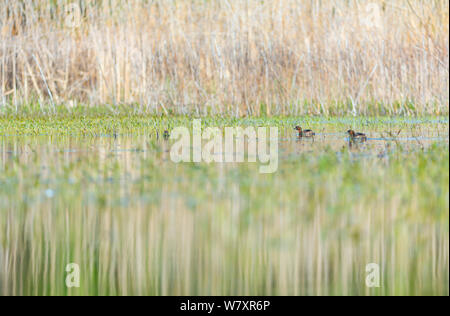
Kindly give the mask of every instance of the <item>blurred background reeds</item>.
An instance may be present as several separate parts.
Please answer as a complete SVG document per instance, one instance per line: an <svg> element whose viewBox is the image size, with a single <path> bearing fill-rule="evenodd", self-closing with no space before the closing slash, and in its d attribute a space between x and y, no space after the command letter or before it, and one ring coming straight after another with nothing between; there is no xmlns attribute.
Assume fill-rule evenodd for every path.
<svg viewBox="0 0 450 316"><path fill-rule="evenodd" d="M39 105L43 112L57 105L137 105L139 111L147 113L178 113L246 115L300 114L419 115L449 115L449 2L445 0L347 0L325 1L274 0L218 1L191 0L187 1L153 0L123 1L5 0L0 2L0 113L7 108L19 112L21 107L31 103Z"/></svg>

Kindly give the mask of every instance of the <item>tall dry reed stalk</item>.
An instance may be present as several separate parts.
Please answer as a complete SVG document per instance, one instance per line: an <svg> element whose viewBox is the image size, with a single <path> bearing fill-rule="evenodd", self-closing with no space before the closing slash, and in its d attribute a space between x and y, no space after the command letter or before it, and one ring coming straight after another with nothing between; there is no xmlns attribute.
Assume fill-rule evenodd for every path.
<svg viewBox="0 0 450 316"><path fill-rule="evenodd" d="M238 115L285 114L448 114L449 101L449 2L444 0L426 1L382 0L360 1L301 1L297 0L197 1L125 1L121 0L101 1L57 1L5 0L0 3L0 108L11 107L17 110L25 103L37 103L41 106L79 102L87 104L138 104L141 111L163 113L226 113Z"/></svg>

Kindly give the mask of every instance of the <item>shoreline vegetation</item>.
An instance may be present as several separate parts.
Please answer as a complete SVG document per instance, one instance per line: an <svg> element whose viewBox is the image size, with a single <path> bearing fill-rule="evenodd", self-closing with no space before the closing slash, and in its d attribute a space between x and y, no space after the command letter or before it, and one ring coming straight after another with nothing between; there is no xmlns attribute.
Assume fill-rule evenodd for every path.
<svg viewBox="0 0 450 316"><path fill-rule="evenodd" d="M338 126L344 133L348 128L365 129L373 129L378 132L389 131L399 128L416 136L420 136L424 133L447 137L449 132L444 129L449 127L449 116L371 116L367 117L357 116L277 116L246 117L238 118L222 114L201 116L192 115L155 115L140 113L129 107L122 107L115 110L105 107L89 107L79 106L70 110L65 107L58 107L56 112L50 114L42 113L35 109L17 114L11 112L0 116L0 136L21 135L25 136L40 135L70 135L74 136L89 135L111 135L118 133L131 135L135 134L146 133L150 136L158 134L163 135L164 131L179 126L191 126L194 119L199 118L202 122L202 127L267 126L274 126L282 128L291 128L297 124L302 124L310 127L314 126L318 131L326 132L326 125L333 126L333 130ZM432 130L432 126L440 128Z"/></svg>
<svg viewBox="0 0 450 316"><path fill-rule="evenodd" d="M99 104L124 105L138 105L141 112L166 115L177 114L249 116L276 115L449 115L449 2L444 0L418 1L395 0L391 1L274 1L204 1L126 0L98 1L82 0L71 3L63 1L18 1L0 2L0 112L7 108L19 113L26 104L37 103L41 112L46 113L57 105Z"/></svg>

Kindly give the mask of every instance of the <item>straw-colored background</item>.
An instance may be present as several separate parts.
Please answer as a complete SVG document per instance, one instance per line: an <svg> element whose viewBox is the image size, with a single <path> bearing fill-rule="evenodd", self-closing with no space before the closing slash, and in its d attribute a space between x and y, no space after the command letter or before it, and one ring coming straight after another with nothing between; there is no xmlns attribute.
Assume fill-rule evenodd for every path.
<svg viewBox="0 0 450 316"><path fill-rule="evenodd" d="M231 113L237 115L282 114L448 114L449 2L444 0L428 1L381 0L365 1L300 1L296 0L200 1L124 1L120 0L102 1L41 1L19 0L0 2L0 109L7 107L17 110L29 103L45 106L82 104L129 104L147 112Z"/></svg>

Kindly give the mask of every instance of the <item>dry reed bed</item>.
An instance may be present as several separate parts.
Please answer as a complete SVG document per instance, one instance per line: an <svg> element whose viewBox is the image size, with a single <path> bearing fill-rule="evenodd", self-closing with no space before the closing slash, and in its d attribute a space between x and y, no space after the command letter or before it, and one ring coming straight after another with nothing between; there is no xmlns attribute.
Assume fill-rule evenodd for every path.
<svg viewBox="0 0 450 316"><path fill-rule="evenodd" d="M80 24L67 9L68 1L34 1L22 0L0 2L0 107L9 106L19 110L23 103L38 102L42 106L64 103L107 104L139 104L139 109L148 112L177 112L247 114L349 114L448 114L449 82L448 64L449 50L448 34L449 10L448 1L305 1L133 1L116 0L100 2L80 0Z"/></svg>

